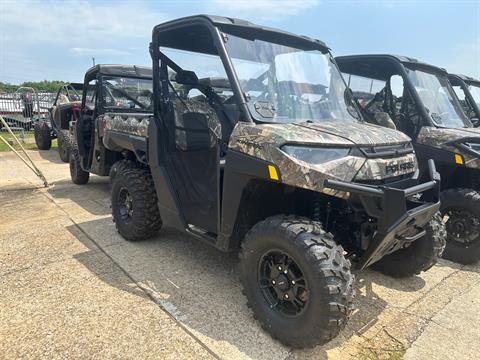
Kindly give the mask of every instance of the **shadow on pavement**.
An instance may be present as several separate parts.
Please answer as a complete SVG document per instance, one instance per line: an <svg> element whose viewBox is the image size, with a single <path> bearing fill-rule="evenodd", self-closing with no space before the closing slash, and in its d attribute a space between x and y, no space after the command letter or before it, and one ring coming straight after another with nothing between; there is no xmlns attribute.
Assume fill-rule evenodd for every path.
<svg viewBox="0 0 480 360"><path fill-rule="evenodd" d="M53 183L46 191L58 202L72 201L91 214L96 215L107 215L111 213L110 208L109 182L108 177L103 177L93 176L87 184L83 185L76 185L71 182L71 180L60 180Z"/></svg>
<svg viewBox="0 0 480 360"><path fill-rule="evenodd" d="M157 237L145 241L133 243L125 241L116 232L109 218L80 223L79 227L99 246L147 292L172 315L194 331L205 343L222 344L226 342L247 356L254 358L284 358L290 351L263 332L246 305L246 300L242 294L237 271L237 253L223 253L181 233L170 229L163 229ZM326 351L339 346L354 335L362 333L375 324L379 314L383 312L388 302L374 292L373 283L405 292L414 292L426 286L424 280L419 277L399 280L393 279L373 271L367 270L356 274L357 300L358 310L353 315L344 331L335 339L326 345L301 352L313 358L327 358ZM67 229L92 250L76 256L77 260L106 282L125 291L136 293L128 284L112 283L106 272L102 272L103 265L93 258L98 256L96 246L73 225ZM218 353L213 344L214 351Z"/></svg>
<svg viewBox="0 0 480 360"><path fill-rule="evenodd" d="M60 159L59 154L56 148L55 149L45 150L36 150L42 159L47 160L54 163L61 164L65 164L68 168L69 164L64 162Z"/></svg>

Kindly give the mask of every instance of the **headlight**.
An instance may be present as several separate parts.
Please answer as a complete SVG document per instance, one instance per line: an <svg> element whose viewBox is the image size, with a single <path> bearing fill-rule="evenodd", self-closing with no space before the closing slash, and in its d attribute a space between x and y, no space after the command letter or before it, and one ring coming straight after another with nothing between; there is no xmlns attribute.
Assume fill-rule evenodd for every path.
<svg viewBox="0 0 480 360"><path fill-rule="evenodd" d="M289 155L297 159L308 163L315 164L320 164L338 159L347 156L350 150L349 148L322 148L308 147L289 145L285 145L280 149Z"/></svg>

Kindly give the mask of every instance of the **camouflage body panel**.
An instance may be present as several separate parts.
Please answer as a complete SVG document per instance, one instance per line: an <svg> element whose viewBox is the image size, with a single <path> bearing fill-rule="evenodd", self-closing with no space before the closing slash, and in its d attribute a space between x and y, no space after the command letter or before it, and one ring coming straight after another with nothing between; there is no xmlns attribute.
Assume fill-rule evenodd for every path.
<svg viewBox="0 0 480 360"><path fill-rule="evenodd" d="M321 123L306 123L294 124L294 126L301 126L313 130L313 134L318 133L328 133L349 140L357 145L374 145L378 146L404 143L412 141L409 137L402 132L369 123L351 122L323 122Z"/></svg>
<svg viewBox="0 0 480 360"><path fill-rule="evenodd" d="M106 114L102 116L103 118L98 121L103 124L105 130L117 131L118 132L130 134L138 136L146 137L149 123L150 119L153 116L150 114L120 114Z"/></svg>
<svg viewBox="0 0 480 360"><path fill-rule="evenodd" d="M330 125L305 123L299 124L267 124L257 125L249 123L238 123L231 136L229 148L269 162L276 165L280 173L281 181L286 184L316 191L343 198L348 198L350 194L326 188L322 185L326 179L332 179L344 181L367 180L382 180L386 178L414 172L418 168L414 153L392 159L370 158L350 154L342 158L320 164L311 164L290 156L279 148L284 144L300 144L307 146L343 147L348 148L357 145L395 144L409 142L410 138L399 132L372 125L356 123ZM413 166L401 167L406 163L410 164L413 162ZM387 173L386 167L387 163L392 170ZM323 128L328 129L325 131L319 130ZM380 135L385 131L386 136Z"/></svg>
<svg viewBox="0 0 480 360"><path fill-rule="evenodd" d="M464 165L469 168L480 168L480 159L472 155L467 153L460 148L448 143L453 141L460 140L464 138L469 138L471 143L473 138L478 137L478 142L480 145L480 129L476 128L460 128L456 129L452 128L444 128L428 127L424 126L420 131L416 141L417 143L435 148L439 148L456 153L460 153L464 157L465 163Z"/></svg>

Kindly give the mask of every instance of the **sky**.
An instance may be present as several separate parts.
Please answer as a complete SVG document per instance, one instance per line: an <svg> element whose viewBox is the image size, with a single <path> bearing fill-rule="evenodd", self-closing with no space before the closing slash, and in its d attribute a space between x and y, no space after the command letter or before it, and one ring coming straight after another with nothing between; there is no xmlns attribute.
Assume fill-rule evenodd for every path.
<svg viewBox="0 0 480 360"><path fill-rule="evenodd" d="M319 39L327 43L334 55L369 53L391 53L409 56L442 67L453 73L460 73L480 78L480 0L447 1L407 0L371 1L285 0L238 0L120 1L40 1L0 0L0 81L16 84L26 81L53 80L82 81L84 73L92 64L92 57L99 63L119 63L151 66L151 60L148 49L153 26L174 18L203 13L241 18L263 25L277 28Z"/></svg>

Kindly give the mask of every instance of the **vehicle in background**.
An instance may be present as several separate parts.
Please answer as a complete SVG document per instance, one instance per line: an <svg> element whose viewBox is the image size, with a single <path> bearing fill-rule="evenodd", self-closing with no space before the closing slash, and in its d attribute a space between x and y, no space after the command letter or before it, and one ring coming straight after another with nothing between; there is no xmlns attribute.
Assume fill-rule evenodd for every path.
<svg viewBox="0 0 480 360"><path fill-rule="evenodd" d="M369 122L401 130L413 139L414 147L424 176L428 176L427 159L434 159L442 178L441 211L446 222L447 236L447 244L444 254L445 258L465 264L474 262L480 259L480 173L480 130L473 127L472 123L465 114L451 85L445 70L409 57L390 55L352 55L336 57L336 61L365 117Z"/></svg>
<svg viewBox="0 0 480 360"><path fill-rule="evenodd" d="M86 183L89 172L111 176L112 215L118 231L126 240L135 241L154 236L164 223L224 251L239 251L241 280L248 304L266 331L285 344L295 347L313 346L333 339L347 323L353 308L354 284L350 260L359 270L372 265L391 276L409 276L427 270L435 263L445 244L443 224L435 215L439 208L439 176L430 162L430 179L418 182L417 163L409 137L400 132L365 123L352 101L328 48L323 42L232 18L201 15L174 20L154 27L150 49L153 66L153 102L147 106L125 88L121 91L139 113L82 111L74 129L79 149L71 159L71 175L74 183ZM98 99L107 95L104 76L86 75L85 84L93 78L100 82Z"/></svg>
<svg viewBox="0 0 480 360"><path fill-rule="evenodd" d="M102 176L113 175L118 169L111 165L119 164L119 160L126 159L125 144L130 144L130 139L136 144L145 145L140 137L146 136L148 120L153 114L152 68L131 65L109 65L99 64L89 69L86 73L84 79L82 100L79 108L77 121L71 123L71 130L74 134L72 153L70 159L70 170L72 181L77 184L87 184L90 172ZM127 159L134 160L136 156L143 159L147 150L141 147L133 149L133 153L127 154ZM136 142L124 134L131 132L141 139ZM130 162L124 162L123 166L128 166ZM79 127L80 131L76 131ZM114 140L109 136L113 136Z"/></svg>
<svg viewBox="0 0 480 360"><path fill-rule="evenodd" d="M50 93L38 92L34 89L30 87L26 87L20 86L15 92L7 93L0 93L0 114L4 119L10 128L23 133L34 129L34 124L38 121L44 121L48 114L47 110L51 105L53 101L52 94ZM0 124L0 132L2 129L2 124Z"/></svg>
<svg viewBox="0 0 480 360"><path fill-rule="evenodd" d="M61 86L57 92L52 106L48 110L48 117L39 120L34 123L34 134L37 147L41 150L50 150L53 139L57 138L58 144L57 148L62 161L69 162L71 142L69 132L69 126L70 122L75 120L80 104L83 84L77 83L69 83Z"/></svg>
<svg viewBox="0 0 480 360"><path fill-rule="evenodd" d="M480 81L470 77L462 75L454 74L448 74L449 80L460 102L465 113L476 128L480 125Z"/></svg>

